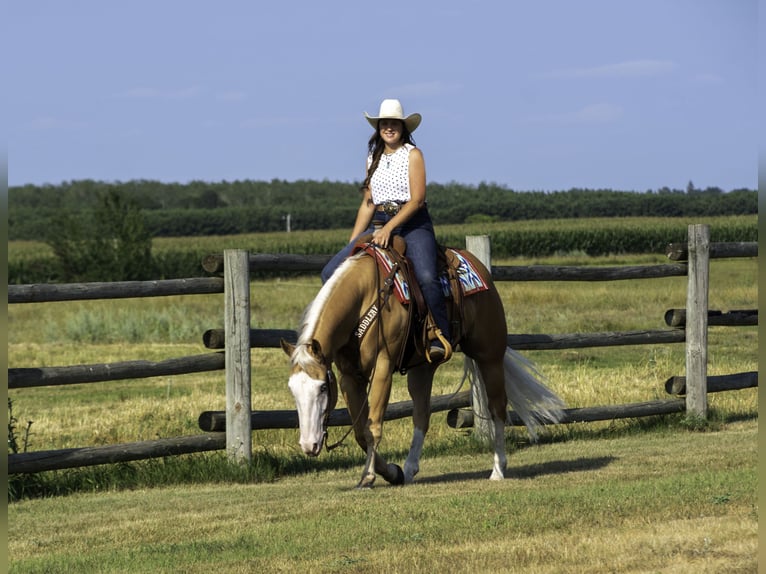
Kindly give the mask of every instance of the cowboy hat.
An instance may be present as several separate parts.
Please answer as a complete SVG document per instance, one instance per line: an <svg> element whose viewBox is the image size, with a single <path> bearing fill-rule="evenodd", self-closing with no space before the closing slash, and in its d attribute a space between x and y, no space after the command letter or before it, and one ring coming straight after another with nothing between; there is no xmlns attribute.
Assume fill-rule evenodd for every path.
<svg viewBox="0 0 766 574"><path fill-rule="evenodd" d="M405 118L401 103L396 99L384 99L381 104L378 116L371 116L365 112L365 116L367 120L373 128L377 129L379 119L398 119L403 121L407 130L411 133L415 131L421 122L422 116L418 113L411 114Z"/></svg>

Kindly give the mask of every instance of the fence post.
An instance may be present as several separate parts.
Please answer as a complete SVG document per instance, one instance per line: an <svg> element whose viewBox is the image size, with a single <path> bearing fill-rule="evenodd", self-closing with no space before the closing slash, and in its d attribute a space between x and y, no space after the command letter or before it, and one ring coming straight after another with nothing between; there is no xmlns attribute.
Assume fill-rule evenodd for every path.
<svg viewBox="0 0 766 574"><path fill-rule="evenodd" d="M479 392L476 386L471 386L471 399L474 416L474 425L473 436L482 443L490 445L494 443L494 428L489 411L487 398L485 392ZM466 249L474 255L491 271L491 246L489 236L485 235L479 236L466 236Z"/></svg>
<svg viewBox="0 0 766 574"><path fill-rule="evenodd" d="M707 419L707 340L708 318L710 229L708 225L695 224L688 227L688 281L686 319L686 414Z"/></svg>
<svg viewBox="0 0 766 574"><path fill-rule="evenodd" d="M251 425L251 385L249 253L244 250L224 250L224 287L225 309L224 327L225 331L226 429L226 448L229 461L249 464L252 460Z"/></svg>

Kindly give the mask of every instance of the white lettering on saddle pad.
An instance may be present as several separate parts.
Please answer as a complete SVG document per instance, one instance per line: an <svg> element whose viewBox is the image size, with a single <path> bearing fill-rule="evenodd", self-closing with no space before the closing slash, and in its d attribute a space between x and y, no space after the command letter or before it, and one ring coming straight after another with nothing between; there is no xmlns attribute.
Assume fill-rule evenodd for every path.
<svg viewBox="0 0 766 574"><path fill-rule="evenodd" d="M358 326L354 333L357 338L361 340L364 336L366 332L369 327L373 322L378 314L378 310L377 306L373 304L364 316L360 321Z"/></svg>

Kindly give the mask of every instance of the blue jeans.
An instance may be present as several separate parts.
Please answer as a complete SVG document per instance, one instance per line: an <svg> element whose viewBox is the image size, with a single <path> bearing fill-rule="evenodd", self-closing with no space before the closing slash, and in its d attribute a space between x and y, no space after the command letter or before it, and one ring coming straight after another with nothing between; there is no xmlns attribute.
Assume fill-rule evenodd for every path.
<svg viewBox="0 0 766 574"><path fill-rule="evenodd" d="M395 229L394 234L400 235L407 243L406 256L411 262L414 269L415 277L420 287L427 305L437 325L446 339L451 340L446 303L438 275L437 254L437 244L431 218L425 206L402 226ZM322 283L326 282L343 261L350 255L356 243L357 237L347 245L331 259L321 272ZM376 213L368 229L363 232L360 236L370 233L374 230L374 223L380 222L384 224L392 218L381 211Z"/></svg>

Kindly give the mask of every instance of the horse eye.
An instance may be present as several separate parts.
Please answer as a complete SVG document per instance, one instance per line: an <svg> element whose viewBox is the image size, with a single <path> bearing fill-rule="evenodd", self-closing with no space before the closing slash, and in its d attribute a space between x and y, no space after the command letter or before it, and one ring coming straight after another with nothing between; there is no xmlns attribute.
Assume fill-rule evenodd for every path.
<svg viewBox="0 0 766 574"><path fill-rule="evenodd" d="M325 382L320 388L320 393L323 394L327 392L328 390L328 386Z"/></svg>

